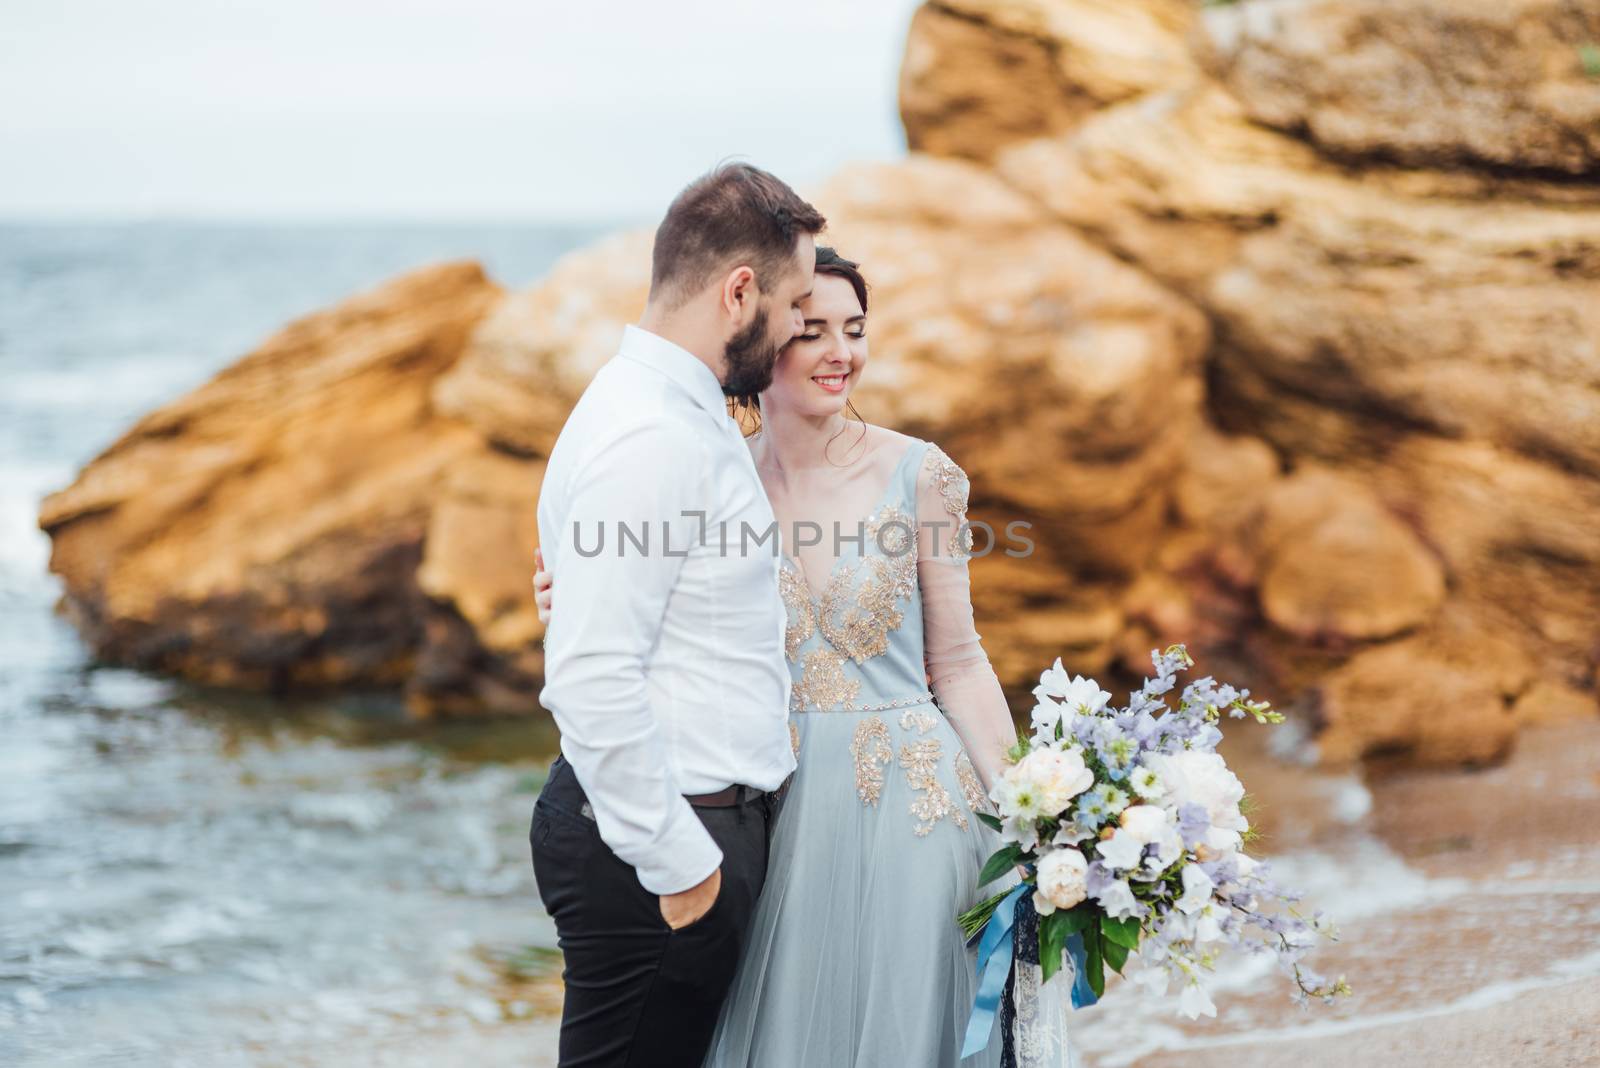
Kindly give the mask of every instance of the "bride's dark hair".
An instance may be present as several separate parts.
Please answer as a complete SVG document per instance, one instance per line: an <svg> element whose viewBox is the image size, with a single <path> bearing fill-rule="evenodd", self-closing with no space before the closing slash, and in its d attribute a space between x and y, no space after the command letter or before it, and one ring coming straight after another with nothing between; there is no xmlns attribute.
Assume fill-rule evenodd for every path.
<svg viewBox="0 0 1600 1068"><path fill-rule="evenodd" d="M855 293L863 313L867 312L869 287L857 263L844 258L832 247L817 245L816 251L815 273L836 276L846 280ZM759 394L734 395L730 400L732 411L742 430L747 436L760 430L761 424ZM851 401L847 399L846 408L847 417L852 416L865 427L865 422Z"/></svg>

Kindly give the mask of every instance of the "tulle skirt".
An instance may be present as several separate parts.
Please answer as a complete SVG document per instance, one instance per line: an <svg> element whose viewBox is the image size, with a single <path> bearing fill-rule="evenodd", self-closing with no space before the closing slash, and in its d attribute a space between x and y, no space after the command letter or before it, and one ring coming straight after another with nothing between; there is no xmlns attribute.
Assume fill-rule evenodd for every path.
<svg viewBox="0 0 1600 1068"><path fill-rule="evenodd" d="M705 1063L712 1068L957 1068L994 1068L1000 1064L1001 1034L997 1024L986 1051L965 1061L958 1059L975 993L975 951L967 949L955 916L1014 878L979 889L977 872L999 845L998 836L973 816L988 805L957 735L935 704L926 702L908 707L866 712L801 712L792 715L799 764L774 830L768 874L741 963Z"/></svg>

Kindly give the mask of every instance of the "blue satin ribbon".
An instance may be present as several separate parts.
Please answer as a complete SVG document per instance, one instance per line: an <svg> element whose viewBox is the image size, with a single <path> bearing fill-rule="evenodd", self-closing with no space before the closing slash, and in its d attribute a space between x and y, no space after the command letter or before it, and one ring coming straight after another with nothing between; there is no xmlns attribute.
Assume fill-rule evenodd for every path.
<svg viewBox="0 0 1600 1068"><path fill-rule="evenodd" d="M1071 994L1073 1007L1077 1009L1095 1004L1098 999L1089 983L1087 971L1087 956L1081 932L1075 932L1066 939L1066 949L1072 960L1074 967L1075 976Z"/></svg>
<svg viewBox="0 0 1600 1068"><path fill-rule="evenodd" d="M1012 929L1014 924L1016 903L1023 893L1032 889L1028 883L1020 883L1001 900L982 931L977 962L978 991L967 1028L961 1058L966 1058L984 1050L988 1045L1004 988L1010 976L1013 953Z"/></svg>

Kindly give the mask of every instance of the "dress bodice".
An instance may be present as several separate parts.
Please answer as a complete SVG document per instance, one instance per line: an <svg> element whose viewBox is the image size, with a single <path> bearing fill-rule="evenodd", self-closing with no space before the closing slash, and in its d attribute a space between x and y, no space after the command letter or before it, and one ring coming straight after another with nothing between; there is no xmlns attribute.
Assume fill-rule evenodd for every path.
<svg viewBox="0 0 1600 1068"><path fill-rule="evenodd" d="M914 439L899 461L874 511L854 521L841 523L839 555L818 594L814 594L798 559L785 552L779 569L780 587L788 618L785 647L793 679L791 709L797 711L862 711L907 706L930 699L924 656L923 608L918 578L917 474L924 464L950 463L935 445Z"/></svg>

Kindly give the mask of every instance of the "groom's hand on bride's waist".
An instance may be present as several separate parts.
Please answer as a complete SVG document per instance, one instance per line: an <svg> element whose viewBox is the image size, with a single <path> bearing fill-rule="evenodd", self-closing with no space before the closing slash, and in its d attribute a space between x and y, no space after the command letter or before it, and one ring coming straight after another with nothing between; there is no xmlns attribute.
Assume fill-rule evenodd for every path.
<svg viewBox="0 0 1600 1068"><path fill-rule="evenodd" d="M720 892L721 876L720 867L700 883L682 892L659 897L661 915L670 928L675 930L688 926L701 918L713 906Z"/></svg>

